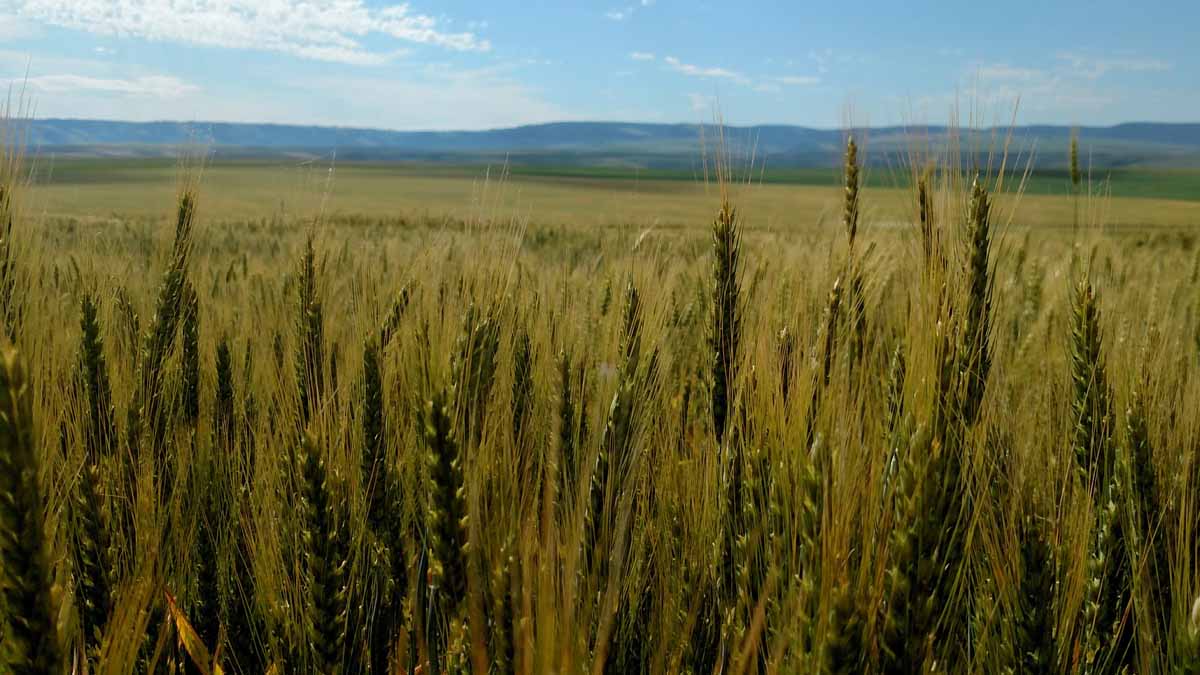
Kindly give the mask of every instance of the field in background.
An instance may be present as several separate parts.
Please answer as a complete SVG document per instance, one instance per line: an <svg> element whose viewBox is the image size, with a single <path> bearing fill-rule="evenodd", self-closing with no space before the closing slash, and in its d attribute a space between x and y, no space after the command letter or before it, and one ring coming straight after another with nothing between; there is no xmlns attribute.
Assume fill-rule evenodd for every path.
<svg viewBox="0 0 1200 675"><path fill-rule="evenodd" d="M215 162L205 169L206 198L201 217L219 220L283 215L308 217L316 213L464 219L494 217L557 225L705 226L711 218L716 191L705 185L703 171L655 171L632 174L626 170L574 169L551 170L535 167L492 168L389 164L246 161ZM166 160L58 160L42 158L35 169L39 177L28 206L32 215L83 217L159 216L168 211L177 180L177 163ZM1110 200L1097 199L1084 207L1083 220L1115 226L1179 226L1200 224L1200 171L1126 171L1113 173ZM840 204L837 170L809 169L772 171L756 174L754 183L741 188L738 201L750 228L780 228L817 225L837 215ZM1065 177L1045 172L1032 177L1015 211L1014 222L1034 226L1070 227L1073 217ZM866 217L879 224L911 219L911 201L900 171L880 167L866 172L872 199Z"/></svg>

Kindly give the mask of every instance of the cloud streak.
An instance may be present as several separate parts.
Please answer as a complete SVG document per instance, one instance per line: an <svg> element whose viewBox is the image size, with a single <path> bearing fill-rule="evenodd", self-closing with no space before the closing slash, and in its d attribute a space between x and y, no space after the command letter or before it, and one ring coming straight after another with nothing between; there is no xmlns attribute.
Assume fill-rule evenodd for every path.
<svg viewBox="0 0 1200 675"><path fill-rule="evenodd" d="M1020 82L1027 83L1043 81L1049 77L1048 73L1042 70L1031 68L1016 67L1004 63L999 64L986 64L978 68L977 74L980 81L985 82Z"/></svg>
<svg viewBox="0 0 1200 675"><path fill-rule="evenodd" d="M1024 88L1038 94L1053 93L1054 89L1066 85L1085 86L1109 75L1120 73L1135 73L1164 72L1172 69L1172 64L1158 59L1138 57L1094 57L1072 52L1060 52L1054 56L1056 61L1049 66L1043 68L1014 66L1007 63L992 63L976 64L974 73L980 82L990 85L1005 85L1017 88Z"/></svg>
<svg viewBox="0 0 1200 675"><path fill-rule="evenodd" d="M1135 56L1112 56L1096 57L1074 52L1059 52L1043 67L1018 66L1007 63L975 63L964 73L965 79L980 88L974 95L977 104L1013 106L1019 99L1022 109L1041 112L1054 112L1086 110L1098 111L1119 103L1125 95L1111 76L1117 74L1163 72L1173 69L1173 64L1158 59ZM950 106L955 102L955 95L944 95L924 97L923 102Z"/></svg>
<svg viewBox="0 0 1200 675"><path fill-rule="evenodd" d="M6 11L28 21L107 36L130 37L208 47L263 50L290 54L307 59L361 65L384 64L402 50L395 48L384 51L371 49L362 43L365 38L388 38L398 43L433 46L460 52L487 52L491 43L471 32L445 31L434 17L413 12L407 3L372 9L362 0L121 0L0 0L0 12Z"/></svg>
<svg viewBox="0 0 1200 675"><path fill-rule="evenodd" d="M725 79L748 84L749 78L735 71L717 67L703 67L682 62L677 57L668 56L663 59L669 68L679 73L693 77L716 79Z"/></svg>
<svg viewBox="0 0 1200 675"><path fill-rule="evenodd" d="M2 3L0 3L0 40L7 41L16 41L36 37L38 33L37 29L19 16L6 12L3 8Z"/></svg>
<svg viewBox="0 0 1200 675"><path fill-rule="evenodd" d="M813 76L782 76L771 79L778 84L792 86L811 86L821 83L821 78Z"/></svg>
<svg viewBox="0 0 1200 675"><path fill-rule="evenodd" d="M1114 86L1120 86L1110 76L1122 74L1164 72L1172 69L1174 64L1158 59L1133 55L1093 56L1084 53L1063 51L1055 54L1051 62L1043 67L1016 66L1006 63L992 63L976 64L972 74L976 82L985 86L980 96L988 101L1014 101L1020 98L1024 107L1049 110L1084 109L1097 110L1118 102L1122 96Z"/></svg>
<svg viewBox="0 0 1200 675"><path fill-rule="evenodd" d="M32 77L27 80L11 80L10 83L16 85L26 85L32 90L50 94L89 92L127 96L159 98L166 99L178 98L200 91L199 87L171 76L146 76L128 79L101 78L70 74L61 74Z"/></svg>
<svg viewBox="0 0 1200 675"><path fill-rule="evenodd" d="M1172 64L1158 59L1135 57L1090 57L1086 55L1072 52L1060 52L1055 57L1068 66L1072 74L1091 80L1096 80L1110 73L1123 72L1129 73L1146 72L1164 72L1172 69Z"/></svg>
<svg viewBox="0 0 1200 675"><path fill-rule="evenodd" d="M820 77L791 75L783 76L750 76L738 71L720 67L704 67L684 62L673 56L665 56L662 61L670 70L690 77L726 81L748 87L759 93L779 93L784 87L811 86L821 83ZM651 59L639 59L631 54L635 60L651 60L653 55L649 55Z"/></svg>
<svg viewBox="0 0 1200 675"><path fill-rule="evenodd" d="M614 21L624 21L632 18L638 10L650 8L655 4L655 0L640 0L637 5L630 5L620 8L609 10L604 13L605 18Z"/></svg>
<svg viewBox="0 0 1200 675"><path fill-rule="evenodd" d="M318 95L322 93L336 98L337 104L322 108L323 120L336 125L350 124L369 127L435 130L478 130L574 119L570 111L546 100L538 89L527 86L516 79L511 66L501 65L471 70L460 70L439 66L430 66L405 78L381 78L375 77L324 79L294 83L296 87ZM406 105L412 101L422 101L420 106Z"/></svg>

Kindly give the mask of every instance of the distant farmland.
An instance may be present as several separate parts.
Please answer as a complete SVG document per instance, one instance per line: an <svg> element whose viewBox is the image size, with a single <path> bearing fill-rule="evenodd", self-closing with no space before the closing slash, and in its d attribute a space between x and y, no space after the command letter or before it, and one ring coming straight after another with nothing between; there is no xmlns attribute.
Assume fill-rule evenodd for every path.
<svg viewBox="0 0 1200 675"><path fill-rule="evenodd" d="M665 225L704 225L709 217L703 166L693 170L645 170L492 165L458 166L437 164L260 159L212 161L205 169L205 183L213 187L204 204L208 218L263 217L282 211L295 215L315 215L318 210L381 217L423 215L467 218L485 208L489 216L522 217L541 223ZM169 195L178 175L176 159L42 159L38 161L31 209L50 215L75 216L147 215L163 213L160 196ZM1102 210L1108 225L1188 225L1200 223L1200 169L1128 169L1109 171L1107 185L1094 175L1095 191L1112 197L1091 199L1097 218ZM838 207L840 171L833 169L764 169L747 176L742 203L750 226L813 226ZM1013 221L1029 225L1064 226L1072 220L1066 173L1046 170L1030 174ZM896 168L880 167L866 170L863 183L876 195L871 206L883 220L907 218L909 174ZM1022 176L1013 174L1003 190L1012 199Z"/></svg>

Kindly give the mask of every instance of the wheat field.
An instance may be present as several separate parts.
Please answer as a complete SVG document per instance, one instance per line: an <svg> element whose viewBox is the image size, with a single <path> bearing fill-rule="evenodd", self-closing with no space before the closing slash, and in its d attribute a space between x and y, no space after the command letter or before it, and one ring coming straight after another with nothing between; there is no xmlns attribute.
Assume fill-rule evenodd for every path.
<svg viewBox="0 0 1200 675"><path fill-rule="evenodd" d="M563 227L703 228L712 215L719 191L706 179L702 166L691 172L644 177L630 170L610 176L552 169L514 165L446 166L332 161L211 160L205 162L203 216L206 221L242 221L273 217L310 219L320 212L329 217L393 220L516 220ZM38 220L161 220L169 211L179 172L178 161L122 159L88 160L33 156L27 160L28 171L36 177L28 191L26 217ZM1091 191L1111 194L1093 223L1108 228L1188 228L1200 221L1200 171L1160 172L1148 169L1096 171ZM738 206L746 215L746 229L789 229L822 227L839 219L842 207L837 171L821 169L795 183L773 182L770 162L750 164L750 153L743 142L729 152L741 178L750 179L738 193ZM1018 195L1011 190L994 196L1015 223L1033 228L1070 228L1074 215L1066 178L1045 170L1033 172ZM887 158L864 168L864 184L872 192L863 214L875 227L907 222L912 216L907 158ZM1023 144L1009 163L1018 180L1035 148ZM790 174L779 168L783 180Z"/></svg>
<svg viewBox="0 0 1200 675"><path fill-rule="evenodd" d="M0 659L11 673L1200 673L1200 452L1200 248L1189 230L1103 227L1104 204L1077 181L1053 208L1078 215L1078 227L1036 228L1012 223L1020 188L938 153L910 159L914 188L903 193L904 223L879 222L851 139L837 209L814 228L749 227L738 205L749 189L727 173L702 198L707 218L687 228L585 228L479 215L445 218L332 215L206 219L211 190L199 164L181 169L171 214L113 221L39 216L19 149L8 146L0 170Z"/></svg>

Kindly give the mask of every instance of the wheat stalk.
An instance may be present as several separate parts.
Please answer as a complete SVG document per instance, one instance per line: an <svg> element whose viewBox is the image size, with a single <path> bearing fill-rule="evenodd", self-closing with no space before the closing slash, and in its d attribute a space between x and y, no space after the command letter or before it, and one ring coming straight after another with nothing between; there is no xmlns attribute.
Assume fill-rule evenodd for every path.
<svg viewBox="0 0 1200 675"><path fill-rule="evenodd" d="M15 350L7 349L0 356L0 561L0 595L7 619L3 654L8 670L17 675L58 675L63 665L57 620L58 606L55 596L54 578L43 513L43 502L31 399L33 390Z"/></svg>

